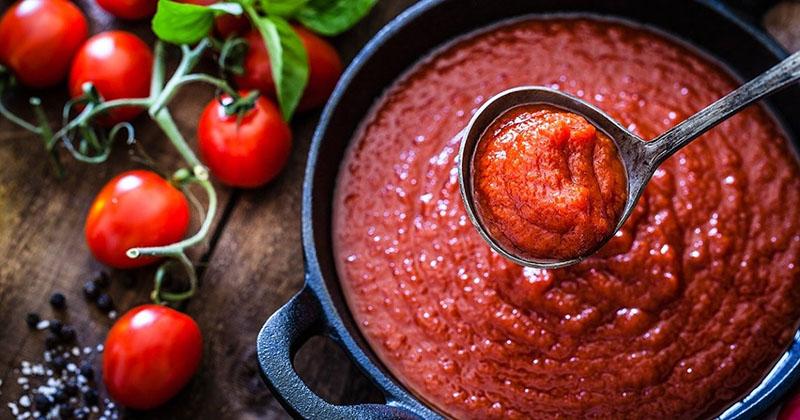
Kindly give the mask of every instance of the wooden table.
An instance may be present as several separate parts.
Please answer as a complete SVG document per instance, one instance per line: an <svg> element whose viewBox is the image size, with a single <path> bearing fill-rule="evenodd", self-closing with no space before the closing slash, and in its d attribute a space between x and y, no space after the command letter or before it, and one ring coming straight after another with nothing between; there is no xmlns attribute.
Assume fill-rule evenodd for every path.
<svg viewBox="0 0 800 420"><path fill-rule="evenodd" d="M160 409L146 414L127 412L125 416L155 418L283 418L288 416L261 381L256 363L254 338L265 319L301 287L303 269L300 239L300 198L302 178L311 135L320 113L299 115L293 123L294 147L289 165L279 179L264 188L252 191L234 191L220 187L221 208L210 240L192 255L203 266L200 291L184 309L199 322L205 338L204 357L200 371L178 397ZM52 175L39 140L0 118L0 296L0 380L0 419L9 415L5 405L19 396L14 373L22 360L41 360L44 333L30 331L24 323L25 313L34 311L49 319L56 316L46 300L53 291L65 293L69 308L64 319L77 328L80 345L94 345L102 342L112 321L93 306L83 302L81 285L103 267L92 258L84 242L82 228L91 200L105 182L120 171L140 166L129 159L127 146L118 145L108 163L90 166L66 159L67 176L60 180ZM331 402L346 403L381 400L379 395L336 346L322 339L313 339L298 355L296 366L311 387ZM381 0L369 17L349 32L333 41L346 62L387 22L414 0ZM141 269L132 274L115 272L109 291L120 311L148 301L153 269ZM184 90L170 108L185 136L193 140L196 117L214 92L202 86ZM143 118L137 123L137 140L164 170L171 171L179 165L179 158L155 126ZM785 3L768 16L769 29L794 48L800 47L800 3ZM121 24L112 20L90 0L77 1L92 19L92 33L117 26L134 31L152 43L147 23ZM55 122L66 94L60 91L44 97L51 117ZM136 282L133 288L126 288L121 280L128 275Z"/></svg>

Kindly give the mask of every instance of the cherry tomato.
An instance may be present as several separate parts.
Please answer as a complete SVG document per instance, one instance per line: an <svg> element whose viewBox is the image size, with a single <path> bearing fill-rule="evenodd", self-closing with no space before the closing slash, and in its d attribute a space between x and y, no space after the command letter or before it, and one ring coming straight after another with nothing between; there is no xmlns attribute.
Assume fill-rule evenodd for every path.
<svg viewBox="0 0 800 420"><path fill-rule="evenodd" d="M241 116L235 115L227 115L221 102L229 101L230 97L224 96L220 100L214 99L205 108L200 118L197 132L200 154L214 176L224 183L232 186L245 187L256 187L264 184L274 178L286 164L291 150L291 130L282 118L279 110L272 102L261 96L255 102L254 107Z"/></svg>
<svg viewBox="0 0 800 420"><path fill-rule="evenodd" d="M309 80L298 107L299 110L309 110L323 105L333 90L342 72L342 64L337 52L328 42L302 27L296 26L294 28L302 41L307 53L309 64ZM245 39L248 44L248 51L244 60L244 74L234 78L241 89L256 89L265 94L275 97L275 88L270 65L268 52L258 31L254 30L245 35Z"/></svg>
<svg viewBox="0 0 800 420"><path fill-rule="evenodd" d="M109 332L104 346L103 361L103 380L109 393L114 400L126 407L143 410L154 408L164 403L177 394L188 382L198 368L202 354L202 338L200 330L195 321L187 315L165 306L149 304L135 307L118 319Z"/></svg>
<svg viewBox="0 0 800 420"><path fill-rule="evenodd" d="M797 393L787 402L782 406L776 420L800 420L800 393Z"/></svg>
<svg viewBox="0 0 800 420"><path fill-rule="evenodd" d="M238 16L227 14L223 14L216 17L214 23L215 30L223 39L233 35L244 34L250 27L249 20L244 15ZM208 6L218 2L218 0L178 0L179 2L204 6Z"/></svg>
<svg viewBox="0 0 800 420"><path fill-rule="evenodd" d="M120 19L133 20L145 18L154 14L157 6L158 0L97 0L98 5L111 14Z"/></svg>
<svg viewBox="0 0 800 420"><path fill-rule="evenodd" d="M128 98L145 98L149 96L150 83L154 58L150 49L143 41L133 34L123 31L108 31L93 36L82 46L73 60L69 80L69 90L73 98L83 94L82 86L86 82L92 82L104 100ZM111 110L108 115L99 121L109 126L121 121L128 121L136 117L144 109L133 107L124 107Z"/></svg>
<svg viewBox="0 0 800 420"><path fill-rule="evenodd" d="M88 35L88 26L85 16L75 5L65 0L22 0L9 8L0 19L0 61L11 69L22 84L36 88L42 88L54 85L63 80L73 57Z"/></svg>
<svg viewBox="0 0 800 420"><path fill-rule="evenodd" d="M151 257L129 258L126 254L127 250L134 247L161 246L179 241L184 237L188 229L190 218L189 204L183 193L157 174L146 170L134 170L120 174L108 182L98 194L90 208L85 225L85 235L88 246L96 258L106 265L117 268L128 268L144 266L157 260Z"/></svg>

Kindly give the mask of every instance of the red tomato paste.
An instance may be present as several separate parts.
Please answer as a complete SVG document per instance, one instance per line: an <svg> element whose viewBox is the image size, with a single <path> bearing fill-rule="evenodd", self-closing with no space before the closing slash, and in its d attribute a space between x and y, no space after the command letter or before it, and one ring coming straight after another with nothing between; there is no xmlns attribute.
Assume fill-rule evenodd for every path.
<svg viewBox="0 0 800 420"><path fill-rule="evenodd" d="M539 105L523 105L505 112L488 127L478 143L473 161L473 186L478 216L493 238L514 255L535 260L568 260L580 257L597 248L616 228L626 200L626 174L613 140L597 129L581 116L551 107Z"/></svg>
<svg viewBox="0 0 800 420"><path fill-rule="evenodd" d="M761 107L751 107L705 134L662 164L620 232L596 254L574 266L553 271L518 267L492 251L469 222L460 198L457 167L458 134L478 106L495 93L520 85L546 85L586 99L644 138L651 139L734 88L738 83L720 66L685 45L643 28L614 21L574 18L529 20L501 26L459 40L434 53L393 84L363 123L340 170L334 204L333 231L337 268L352 315L377 356L401 383L437 410L457 418L689 418L709 416L727 407L756 385L791 342L800 313L800 168L780 128Z"/></svg>

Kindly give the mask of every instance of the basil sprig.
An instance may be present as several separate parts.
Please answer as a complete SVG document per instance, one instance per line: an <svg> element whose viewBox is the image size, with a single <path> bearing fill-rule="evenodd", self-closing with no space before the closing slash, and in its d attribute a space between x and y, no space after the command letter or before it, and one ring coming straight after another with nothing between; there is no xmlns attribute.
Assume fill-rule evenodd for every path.
<svg viewBox="0 0 800 420"><path fill-rule="evenodd" d="M270 64L281 111L285 119L289 120L296 109L308 81L309 71L307 54L299 37L288 22L294 19L312 31L324 36L334 36L348 30L367 14L378 0L228 0L207 6L180 3L170 0L159 0L157 11L152 23L153 32L162 40L176 44L194 44L210 34L213 29L215 17L223 14L246 15L261 35L269 52Z"/></svg>
<svg viewBox="0 0 800 420"><path fill-rule="evenodd" d="M255 16L253 20L261 35L269 52L272 74L281 111L285 119L289 121L301 98L309 77L309 70L307 54L300 38L286 20L276 15L268 15L263 17Z"/></svg>
<svg viewBox="0 0 800 420"><path fill-rule="evenodd" d="M244 12L241 5L233 2L219 3L207 6L182 3L167 0L158 2L157 11L152 22L152 29L157 36L164 41L175 44L195 44L207 36L213 28L214 18L219 15L224 14L240 15Z"/></svg>

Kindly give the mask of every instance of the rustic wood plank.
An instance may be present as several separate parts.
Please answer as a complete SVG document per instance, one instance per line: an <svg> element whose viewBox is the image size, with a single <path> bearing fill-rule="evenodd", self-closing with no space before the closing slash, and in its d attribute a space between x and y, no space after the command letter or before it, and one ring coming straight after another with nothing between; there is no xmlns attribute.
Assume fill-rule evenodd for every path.
<svg viewBox="0 0 800 420"><path fill-rule="evenodd" d="M185 308L198 321L206 339L201 371L177 398L158 410L146 413L125 412L127 418L286 418L286 413L262 383L255 361L254 339L264 320L300 288L302 281L302 257L300 241L300 188L311 135L319 113L301 115L294 123L294 148L289 166L279 179L261 190L233 193L221 188L221 202L233 206L226 224L217 227L219 239L215 248L202 247L196 255L211 253L199 295ZM24 323L24 313L35 310L48 317L52 315L46 299L53 290L65 292L69 303L68 321L77 327L80 341L87 345L101 342L111 322L94 308L83 304L79 288L89 275L102 267L91 258L82 238L83 219L93 196L106 180L122 170L138 166L130 161L124 148L119 146L109 162L99 166L68 163L68 176L63 180L55 180L43 158L38 140L0 119L0 260L0 360L0 378L5 382L0 391L0 419L8 415L4 404L19 394L9 379L21 360L39 358L43 347L43 333L30 333ZM313 389L330 401L345 404L376 400L380 397L335 344L315 339L298 354L297 368ZM414 0L383 0L363 23L333 42L348 62L370 37ZM211 92L203 86L184 92L172 108L186 136L192 138L195 121ZM178 160L156 127L142 120L137 125L140 140L163 167L174 168ZM129 291L116 282L110 292L122 310L146 301L152 269L136 271L138 285ZM800 17L785 19L791 13L782 11L766 22L771 32L779 36L800 27ZM118 24L89 0L78 1L92 20L93 32ZM146 23L122 24L152 42ZM46 96L46 104L62 103L64 92ZM800 42L796 35L785 41L796 49ZM53 119L59 112L57 106L47 108Z"/></svg>

